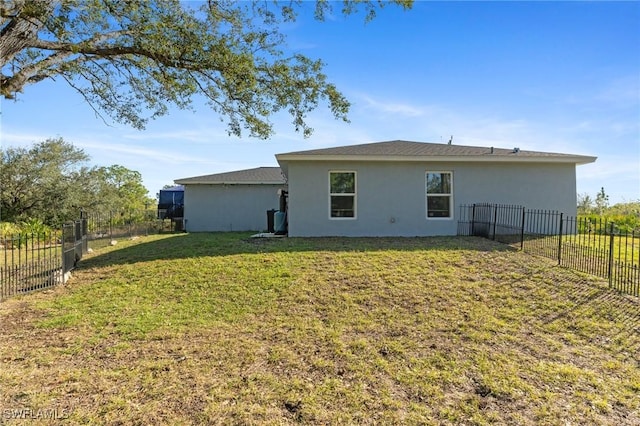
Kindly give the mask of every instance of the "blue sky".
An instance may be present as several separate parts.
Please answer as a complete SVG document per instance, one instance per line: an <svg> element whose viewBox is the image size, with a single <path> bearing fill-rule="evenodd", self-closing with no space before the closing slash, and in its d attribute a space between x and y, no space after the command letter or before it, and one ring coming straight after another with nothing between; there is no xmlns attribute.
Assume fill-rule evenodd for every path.
<svg viewBox="0 0 640 426"><path fill-rule="evenodd" d="M0 139L2 146L29 146L50 137L61 137L90 154L93 164L104 166L118 164L141 173L151 196L175 179L254 167L277 165L273 154L308 149L398 139L446 143L452 135L455 144L558 152L598 156L597 162L577 167L577 191L593 196L603 187L613 203L640 200L640 2L417 2L411 11L387 6L373 22L365 24L361 16L332 16L321 24L305 13L296 23L285 26L289 49L326 62L325 72L352 103L349 124L334 120L324 104L308 117L315 134L306 140L292 129L288 115L274 116L276 134L269 140L228 137L224 123L202 103L195 112L172 110L171 114L150 122L144 132L116 123L105 124L64 81L46 81L27 87L16 101L2 100Z"/></svg>

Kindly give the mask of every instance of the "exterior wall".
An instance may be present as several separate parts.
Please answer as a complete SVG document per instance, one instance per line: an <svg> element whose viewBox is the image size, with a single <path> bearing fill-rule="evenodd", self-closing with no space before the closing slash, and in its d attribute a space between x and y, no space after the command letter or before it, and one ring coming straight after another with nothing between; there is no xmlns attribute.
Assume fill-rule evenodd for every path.
<svg viewBox="0 0 640 426"><path fill-rule="evenodd" d="M286 187L282 185L211 185L196 184L192 185L185 185L185 201L184 213L186 232L241 231L259 231L267 229L267 210L279 208L279 197L277 193L278 189Z"/></svg>
<svg viewBox="0 0 640 426"><path fill-rule="evenodd" d="M485 202L522 205L534 209L558 210L570 215L576 215L575 164L528 163L467 163L377 162L293 162L288 163L288 180L289 192L288 219L290 236L411 236L456 235L459 205ZM329 219L329 192L328 171L356 171L356 219ZM426 200L425 171L445 172L450 170L453 174L453 218L426 218Z"/></svg>

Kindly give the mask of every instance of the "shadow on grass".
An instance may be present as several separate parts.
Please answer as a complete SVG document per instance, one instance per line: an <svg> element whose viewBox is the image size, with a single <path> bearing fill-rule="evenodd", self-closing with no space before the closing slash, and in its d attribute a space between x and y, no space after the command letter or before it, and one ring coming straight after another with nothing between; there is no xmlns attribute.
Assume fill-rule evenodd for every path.
<svg viewBox="0 0 640 426"><path fill-rule="evenodd" d="M585 331L589 338L600 346L609 347L610 351L632 360L640 366L640 298L625 294L609 287L604 280L560 266L554 265L551 269L547 266L531 270L528 275L504 281L501 285L505 288L515 289L521 286L529 291L544 291L553 299L562 303L566 307L532 316L543 326L558 323L564 323L562 327L580 334L581 320L586 320ZM591 321L596 321L600 334L593 332ZM534 279L530 278L538 276L552 277L554 280ZM557 274L553 271L566 271L572 272ZM535 258L545 259L545 256L531 256ZM530 286L535 281L535 287Z"/></svg>
<svg viewBox="0 0 640 426"><path fill-rule="evenodd" d="M601 336L604 344L615 343L619 348L618 353L624 352L640 365L640 300L632 296L625 295L615 290L602 287L594 288L593 284L585 283L583 292L578 293L574 299L575 306L569 310L573 312L562 312L550 317L548 321L557 321L572 314L579 316L586 312L593 311L603 320L610 321L618 325L617 332Z"/></svg>
<svg viewBox="0 0 640 426"><path fill-rule="evenodd" d="M347 237L287 238L251 238L252 233L195 233L166 235L164 238L146 237L134 242L124 242L124 247L111 247L100 249L98 253L82 260L78 268L85 268L152 261L245 254L296 252L353 252L394 250L399 251L436 250L515 251L512 247L496 243L477 237L385 237L367 238Z"/></svg>
<svg viewBox="0 0 640 426"><path fill-rule="evenodd" d="M545 324L550 324L564 321L571 322L578 318L592 317L597 319L601 322L611 322L614 326L598 337L600 344L617 348L613 351L633 359L640 366L640 299L609 288L604 281L595 281L584 278L576 280L567 278L562 282L558 282L554 285L543 282L539 285L545 286L551 294L557 293L559 297L567 298L570 306L565 309L550 313L540 320Z"/></svg>

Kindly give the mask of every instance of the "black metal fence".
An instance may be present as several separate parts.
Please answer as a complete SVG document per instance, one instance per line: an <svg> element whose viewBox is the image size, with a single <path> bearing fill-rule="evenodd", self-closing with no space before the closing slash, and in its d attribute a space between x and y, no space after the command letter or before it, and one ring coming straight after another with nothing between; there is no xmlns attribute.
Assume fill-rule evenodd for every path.
<svg viewBox="0 0 640 426"><path fill-rule="evenodd" d="M165 232L170 232L181 231L180 224L174 220L170 219L158 219L156 210L142 210L140 211L118 212L83 212L82 215L87 221L87 238L90 243L91 248L97 248L108 245L111 241L123 238L129 238Z"/></svg>
<svg viewBox="0 0 640 426"><path fill-rule="evenodd" d="M64 282L70 272L90 249L95 249L109 245L112 241L124 238L133 238L156 233L181 231L181 222L158 219L156 210L146 210L144 211L116 212L82 212L79 220L67 223L57 230L37 233L21 233L0 238L0 301L15 295L48 288Z"/></svg>
<svg viewBox="0 0 640 426"><path fill-rule="evenodd" d="M33 291L53 285L62 278L61 266L61 257L57 234L50 232L17 235L8 237L3 237L0 241L3 257L2 261L4 266L0 267L0 301L17 293Z"/></svg>
<svg viewBox="0 0 640 426"><path fill-rule="evenodd" d="M458 228L458 235L480 236L508 244L518 245L523 251L552 258L560 265L608 279L610 287L631 295L640 296L640 230L622 231L605 218L570 217L556 211L527 209L521 206L489 204L460 205Z"/></svg>
<svg viewBox="0 0 640 426"><path fill-rule="evenodd" d="M62 269L63 275L74 269L84 253L87 253L88 249L87 220L86 217L74 222L63 224L62 229Z"/></svg>
<svg viewBox="0 0 640 426"><path fill-rule="evenodd" d="M0 252L2 256L0 260L0 301L12 296L48 288L64 282L67 275L87 251L86 220L82 219L73 222L64 224L59 230L28 233L20 233L0 238Z"/></svg>

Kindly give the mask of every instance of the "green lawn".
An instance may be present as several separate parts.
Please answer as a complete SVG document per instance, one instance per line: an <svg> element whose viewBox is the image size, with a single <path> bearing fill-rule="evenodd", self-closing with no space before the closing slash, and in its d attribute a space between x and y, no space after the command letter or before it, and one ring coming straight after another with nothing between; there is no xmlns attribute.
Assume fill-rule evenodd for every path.
<svg viewBox="0 0 640 426"><path fill-rule="evenodd" d="M19 246L16 242L13 247L6 247L3 245L0 249L0 267L9 267L21 265L26 265L32 262L37 262L54 258L60 258L62 251L62 246L56 243L48 243L41 242L34 244L30 242ZM0 240L0 244L9 240L4 241Z"/></svg>
<svg viewBox="0 0 640 426"><path fill-rule="evenodd" d="M553 261L529 255L480 238L331 239L249 239L247 233L148 236L99 250L84 259L68 285L0 303L0 422L12 423L13 409L44 418L53 412L70 424L358 424L575 424L640 425L640 301L609 291L602 280L555 266Z"/></svg>
<svg viewBox="0 0 640 426"><path fill-rule="evenodd" d="M640 237L630 235L615 235L613 239L613 258L617 261L625 262L636 266L640 264ZM578 234L576 235L569 235L563 236L563 241L570 244L578 246L584 246L594 250L602 251L604 255L608 257L610 249L611 237L608 235L598 235Z"/></svg>

